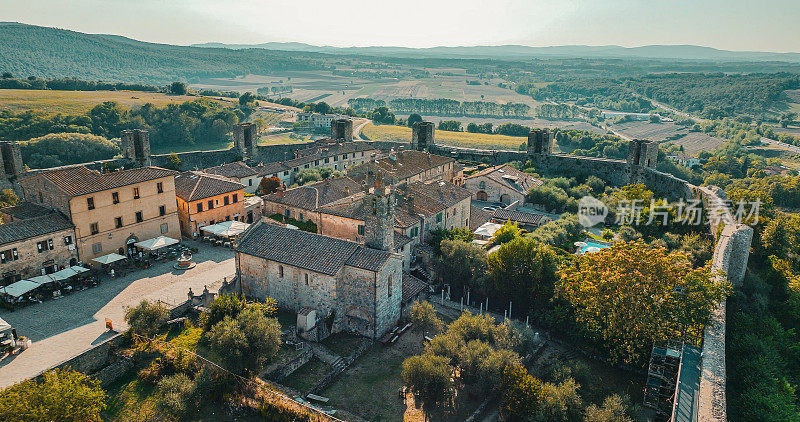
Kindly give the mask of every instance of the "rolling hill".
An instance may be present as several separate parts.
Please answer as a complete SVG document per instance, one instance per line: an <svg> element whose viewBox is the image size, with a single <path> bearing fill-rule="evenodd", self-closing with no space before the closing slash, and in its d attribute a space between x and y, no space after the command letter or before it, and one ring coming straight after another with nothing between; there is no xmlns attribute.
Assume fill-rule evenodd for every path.
<svg viewBox="0 0 800 422"><path fill-rule="evenodd" d="M15 23L3 22L0 27L0 71L24 77L30 76L45 77L73 77L92 80L151 83L164 83L176 80L209 77L233 77L249 73L267 74L271 71L292 70L310 70L322 68L323 62L307 55L282 51L273 51L261 49L238 50L177 46L142 42L119 36L87 34L73 31Z"/></svg>

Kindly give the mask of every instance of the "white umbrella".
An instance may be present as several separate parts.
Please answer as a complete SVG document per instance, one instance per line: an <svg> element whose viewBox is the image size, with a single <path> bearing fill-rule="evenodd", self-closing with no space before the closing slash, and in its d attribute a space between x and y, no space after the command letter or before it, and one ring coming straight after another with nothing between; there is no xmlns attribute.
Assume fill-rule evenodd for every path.
<svg viewBox="0 0 800 422"><path fill-rule="evenodd" d="M52 274L50 276L57 280L65 280L69 278L89 270L85 268L80 266L71 266L73 267L68 267Z"/></svg>
<svg viewBox="0 0 800 422"><path fill-rule="evenodd" d="M135 243L135 246L149 251L152 251L179 243L179 240L164 236L160 236L155 238Z"/></svg>
<svg viewBox="0 0 800 422"><path fill-rule="evenodd" d="M201 230L219 236L226 237L237 236L249 228L250 224L245 223L233 220L221 222L213 225L202 227Z"/></svg>
<svg viewBox="0 0 800 422"><path fill-rule="evenodd" d="M22 279L12 284L0 289L0 293L1 292L13 297L18 297L35 289L41 286L40 284L30 280L26 280Z"/></svg>
<svg viewBox="0 0 800 422"><path fill-rule="evenodd" d="M102 264L108 264L121 260L126 259L126 257L115 253L111 253L106 255L92 259L92 261Z"/></svg>

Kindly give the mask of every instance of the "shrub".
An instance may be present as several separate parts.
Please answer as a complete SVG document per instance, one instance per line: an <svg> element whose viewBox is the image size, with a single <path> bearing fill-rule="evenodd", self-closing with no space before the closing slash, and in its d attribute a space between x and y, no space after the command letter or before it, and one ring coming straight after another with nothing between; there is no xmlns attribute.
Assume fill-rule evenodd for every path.
<svg viewBox="0 0 800 422"><path fill-rule="evenodd" d="M428 301L417 301L410 307L410 321L416 326L415 328L422 331L422 332L435 334L441 332L444 328L444 323L437 315L435 308Z"/></svg>
<svg viewBox="0 0 800 422"><path fill-rule="evenodd" d="M145 336L149 336L155 333L169 318L169 311L164 305L159 302L152 303L146 300L142 300L137 306L126 308L124 317L130 328L133 333Z"/></svg>
<svg viewBox="0 0 800 422"><path fill-rule="evenodd" d="M186 374L181 373L163 378L157 384L157 402L159 407L168 413L177 416L183 415L187 409L187 405L191 400L195 385Z"/></svg>

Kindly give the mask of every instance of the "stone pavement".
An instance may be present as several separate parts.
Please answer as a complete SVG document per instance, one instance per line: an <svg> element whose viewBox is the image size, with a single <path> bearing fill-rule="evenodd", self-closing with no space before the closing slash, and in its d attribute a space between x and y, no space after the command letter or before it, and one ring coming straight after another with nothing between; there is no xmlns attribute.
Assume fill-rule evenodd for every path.
<svg viewBox="0 0 800 422"><path fill-rule="evenodd" d="M174 261L160 262L145 270L135 270L125 276L114 279L104 279L99 286L70 294L62 298L28 306L12 312L0 308L0 317L17 329L18 334L33 339L32 347L20 354L0 360L0 388L22 381L77 355L112 336L105 328L105 318L112 319L115 329L122 330L128 328L123 320L125 308L139 303L142 299L161 300L172 306L185 301L190 286L195 294L200 294L206 284L211 292L217 291L224 277L231 278L235 273L233 250L185 241L187 245L200 247L200 251L193 257L197 267L186 271L179 271L172 268Z"/></svg>

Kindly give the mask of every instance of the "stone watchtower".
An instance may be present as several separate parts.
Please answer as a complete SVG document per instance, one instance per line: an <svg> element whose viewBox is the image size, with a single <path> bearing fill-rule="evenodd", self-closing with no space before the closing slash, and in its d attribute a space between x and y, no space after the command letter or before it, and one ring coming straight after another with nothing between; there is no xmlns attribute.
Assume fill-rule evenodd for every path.
<svg viewBox="0 0 800 422"><path fill-rule="evenodd" d="M24 169L19 144L15 141L6 141L4 142L0 142L0 187L10 186L24 171Z"/></svg>
<svg viewBox="0 0 800 422"><path fill-rule="evenodd" d="M123 158L132 161L138 165L143 166L149 166L151 163L151 159L149 137L148 131L140 129L133 130L125 130L120 133L121 143Z"/></svg>
<svg viewBox="0 0 800 422"><path fill-rule="evenodd" d="M629 179L629 183L644 183L647 169L654 169L657 163L659 147L656 142L645 140L632 140L629 144L629 149L627 159Z"/></svg>
<svg viewBox="0 0 800 422"><path fill-rule="evenodd" d="M365 245L371 248L387 251L392 251L394 248L394 194L391 187L382 187L378 186L369 188L366 193L364 198L366 211L365 224Z"/></svg>
<svg viewBox="0 0 800 422"><path fill-rule="evenodd" d="M538 154L536 155L548 155L552 154L553 144L553 137L551 132L547 129L536 129L530 131L528 135L527 150L528 155Z"/></svg>
<svg viewBox="0 0 800 422"><path fill-rule="evenodd" d="M254 158L256 150L258 133L257 126L253 123L239 123L235 125L233 129L234 139L234 145L245 161Z"/></svg>
<svg viewBox="0 0 800 422"><path fill-rule="evenodd" d="M412 135L411 148L415 150L422 151L429 150L435 143L435 127L433 122L424 121L415 123L412 128Z"/></svg>
<svg viewBox="0 0 800 422"><path fill-rule="evenodd" d="M333 140L344 141L352 141L353 137L353 123L352 119L343 118L341 119L336 119L331 122L331 137Z"/></svg>
<svg viewBox="0 0 800 422"><path fill-rule="evenodd" d="M632 140L629 144L629 148L627 160L628 164L631 165L651 168L655 168L657 163L659 147L657 143L649 140Z"/></svg>

